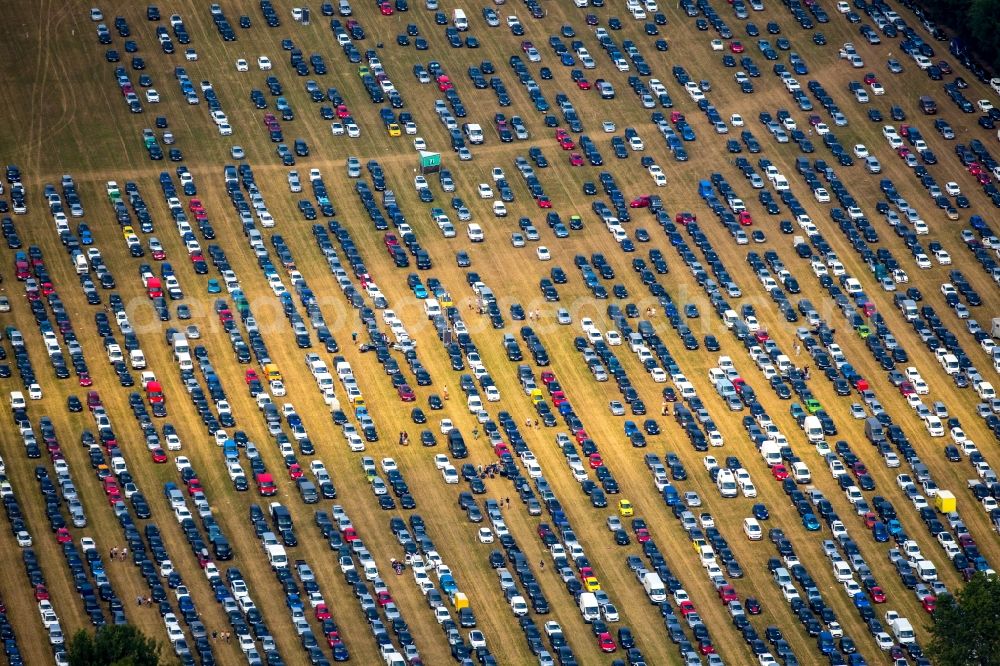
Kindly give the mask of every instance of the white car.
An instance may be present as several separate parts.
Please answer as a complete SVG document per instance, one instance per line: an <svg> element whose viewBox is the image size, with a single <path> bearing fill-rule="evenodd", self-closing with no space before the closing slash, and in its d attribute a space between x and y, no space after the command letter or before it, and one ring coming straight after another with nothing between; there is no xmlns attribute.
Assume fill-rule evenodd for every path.
<svg viewBox="0 0 1000 666"><path fill-rule="evenodd" d="M944 188L946 192L949 196L959 196L961 193L961 189L959 185L955 182L949 182L945 184Z"/></svg>
<svg viewBox="0 0 1000 666"><path fill-rule="evenodd" d="M548 261L552 258L549 249L544 246L539 246L536 248L536 252L537 258L541 261Z"/></svg>
<svg viewBox="0 0 1000 666"><path fill-rule="evenodd" d="M491 530L487 527L479 528L478 535L479 542L485 544L489 544L494 542L494 536Z"/></svg>
<svg viewBox="0 0 1000 666"><path fill-rule="evenodd" d="M413 143L415 150L422 151L426 151L426 144L425 140L421 137L416 137L413 139Z"/></svg>
<svg viewBox="0 0 1000 666"><path fill-rule="evenodd" d="M813 191L816 201L820 203L830 203L830 197L829 193L826 189L822 187L818 187Z"/></svg>
<svg viewBox="0 0 1000 666"><path fill-rule="evenodd" d="M989 113L994 107L990 101L985 99L977 100L977 106L982 113Z"/></svg>
<svg viewBox="0 0 1000 666"><path fill-rule="evenodd" d="M454 466L450 464L442 469L442 475L444 479L446 484L459 484L459 476L457 471Z"/></svg>
<svg viewBox="0 0 1000 666"><path fill-rule="evenodd" d="M871 82L870 87L873 95L877 96L881 96L885 94L885 90L881 83L877 82Z"/></svg>
<svg viewBox="0 0 1000 666"><path fill-rule="evenodd" d="M856 144L853 148L854 155L858 158L861 159L867 158L869 156L869 152L865 145L861 144Z"/></svg>
<svg viewBox="0 0 1000 666"><path fill-rule="evenodd" d="M950 254L946 250L942 249L939 249L934 252L934 256L940 265L951 265L952 261Z"/></svg>
<svg viewBox="0 0 1000 666"><path fill-rule="evenodd" d="M150 88L146 90L145 95L148 103L160 103L160 97L158 91L154 88Z"/></svg>
<svg viewBox="0 0 1000 666"><path fill-rule="evenodd" d="M437 470L443 470L446 466L450 464L448 457L444 454L436 454L434 457L434 463Z"/></svg>
<svg viewBox="0 0 1000 666"><path fill-rule="evenodd" d="M21 530L16 533L16 538L18 546L22 548L27 548L31 547L33 542L30 533L25 530Z"/></svg>
<svg viewBox="0 0 1000 666"><path fill-rule="evenodd" d="M602 126L602 130L606 133L614 133L616 130L616 126L614 122L610 121L603 121Z"/></svg>
<svg viewBox="0 0 1000 666"><path fill-rule="evenodd" d="M247 60L242 58L236 60L236 68L238 72L247 72L249 69L249 64Z"/></svg>
<svg viewBox="0 0 1000 666"><path fill-rule="evenodd" d="M739 114L732 114L730 120L730 124L736 127L743 127L745 123L741 115Z"/></svg>
<svg viewBox="0 0 1000 666"><path fill-rule="evenodd" d="M223 122L218 125L218 130L221 136L228 136L232 135L233 131L231 125L227 122Z"/></svg>
<svg viewBox="0 0 1000 666"><path fill-rule="evenodd" d="M258 68L262 71L268 71L272 69L272 64L270 60L267 56L260 56L257 58L257 62Z"/></svg>
<svg viewBox="0 0 1000 666"><path fill-rule="evenodd" d="M718 39L713 39L711 42L711 47L713 51L719 51L723 50L724 46L722 40Z"/></svg>

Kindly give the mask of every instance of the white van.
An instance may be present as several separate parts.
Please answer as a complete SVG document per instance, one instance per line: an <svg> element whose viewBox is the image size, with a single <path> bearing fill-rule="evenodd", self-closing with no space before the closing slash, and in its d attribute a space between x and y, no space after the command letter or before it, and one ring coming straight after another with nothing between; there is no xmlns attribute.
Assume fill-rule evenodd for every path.
<svg viewBox="0 0 1000 666"><path fill-rule="evenodd" d="M791 475L797 484L806 484L811 482L811 473L807 465L803 461L798 461L791 464Z"/></svg>
<svg viewBox="0 0 1000 666"><path fill-rule="evenodd" d="M452 22L455 28L459 31L464 31L468 30L468 20L463 9L457 8L453 10Z"/></svg>
<svg viewBox="0 0 1000 666"><path fill-rule="evenodd" d="M600 612L595 593L588 592L582 592L579 598L579 608L582 616L585 622L590 623L600 619Z"/></svg>
<svg viewBox="0 0 1000 666"><path fill-rule="evenodd" d="M666 601L666 593L664 584L658 574L654 572L647 572L642 579L642 585L651 603L658 604Z"/></svg>
<svg viewBox="0 0 1000 666"><path fill-rule="evenodd" d="M129 360L130 364L133 369L142 369L146 367L146 360L144 354L141 350L136 349L129 352Z"/></svg>
<svg viewBox="0 0 1000 666"><path fill-rule="evenodd" d="M975 389L981 400L986 401L992 400L996 398L996 393L994 388L990 382L984 381L976 382Z"/></svg>
<svg viewBox="0 0 1000 666"><path fill-rule="evenodd" d="M441 307L439 302L434 298L429 298L424 301L424 312L429 320L441 315Z"/></svg>
<svg viewBox="0 0 1000 666"><path fill-rule="evenodd" d="M720 493L723 498L735 498L738 493L738 487L736 483L735 477L731 471L727 469L719 470L716 483Z"/></svg>
<svg viewBox="0 0 1000 666"><path fill-rule="evenodd" d="M814 415L808 415L803 421L803 429L809 442L814 444L823 440L824 438L824 433L820 419Z"/></svg>
<svg viewBox="0 0 1000 666"><path fill-rule="evenodd" d="M26 409L26 402L23 393L19 391L12 391L10 394L10 408L13 410Z"/></svg>
<svg viewBox="0 0 1000 666"><path fill-rule="evenodd" d="M483 242L485 238L483 230L479 224L475 223L470 223L467 228L467 235L470 241L474 243Z"/></svg>
<svg viewBox="0 0 1000 666"><path fill-rule="evenodd" d="M935 566L931 561L925 559L916 562L915 566L917 574L923 582L933 582L938 580L938 573Z"/></svg>
<svg viewBox="0 0 1000 666"><path fill-rule="evenodd" d="M758 521L754 517L749 517L743 520L743 530L749 540L754 541L762 540L762 530Z"/></svg>
<svg viewBox="0 0 1000 666"><path fill-rule="evenodd" d="M283 569L288 567L288 560L286 552L283 546L279 544L274 544L266 546L267 557L272 569Z"/></svg>
<svg viewBox="0 0 1000 666"><path fill-rule="evenodd" d="M74 256L74 264L76 272L79 275L87 274L89 271L89 265L85 255L83 253L79 253Z"/></svg>

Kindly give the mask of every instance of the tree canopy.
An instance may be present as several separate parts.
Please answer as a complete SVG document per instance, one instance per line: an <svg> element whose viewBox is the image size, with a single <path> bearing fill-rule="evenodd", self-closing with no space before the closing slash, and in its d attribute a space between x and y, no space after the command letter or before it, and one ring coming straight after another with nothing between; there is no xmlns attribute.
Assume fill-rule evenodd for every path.
<svg viewBox="0 0 1000 666"><path fill-rule="evenodd" d="M977 574L965 587L954 595L943 595L938 598L936 610L932 617L933 622L929 629L933 637L927 650L939 666L1000 666L1000 579Z"/></svg>
<svg viewBox="0 0 1000 666"><path fill-rule="evenodd" d="M938 22L947 26L958 35L965 39L972 51L976 54L995 72L1000 71L1000 0L922 0L919 4L926 10L929 17Z"/></svg>
<svg viewBox="0 0 1000 666"><path fill-rule="evenodd" d="M159 652L161 647L155 640L148 638L135 626L127 625L109 625L100 628L93 634L86 630L81 630L76 633L69 645L68 655L71 666L159 666L160 662Z"/></svg>

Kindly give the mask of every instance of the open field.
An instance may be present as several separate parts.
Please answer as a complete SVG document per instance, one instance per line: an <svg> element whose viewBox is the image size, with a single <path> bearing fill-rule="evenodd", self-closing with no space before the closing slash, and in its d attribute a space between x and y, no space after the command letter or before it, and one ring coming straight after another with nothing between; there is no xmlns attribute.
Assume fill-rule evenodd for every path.
<svg viewBox="0 0 1000 666"><path fill-rule="evenodd" d="M691 539L657 490L643 455L676 452L689 478L671 482L681 492L696 491L731 549L745 576L729 579L741 599L755 597L764 611L749 620L760 635L777 625L800 664L826 661L767 571L777 552L770 540L747 541L741 525L755 503L765 503L771 515L763 528L782 528L842 627L868 663L889 663L834 575L822 549L831 526L810 533L741 425L749 409L731 413L707 377L721 354L729 356L844 523L889 600L874 607L879 619L889 607L911 620L922 643L928 616L886 557L894 542L877 543L794 419L719 316L653 214L638 207L625 227L630 239L642 227L652 238L625 253L597 217L581 187L608 170L627 199L658 193L669 215L690 210L743 295L727 299L735 307L752 304L762 327L798 366L814 364L807 354L793 355L799 323L787 323L745 259L772 249L801 284L802 293L836 332L833 339L906 435L940 488L955 492L961 517L986 561L996 563L1000 548L988 514L966 485L977 474L967 457L948 463L941 449L952 440L932 438L778 225L792 214L768 215L724 146L741 128L719 136L670 72L675 64L712 84L707 97L725 119L738 112L764 147L760 155L778 167L849 273L858 279L902 347L931 388L923 402L942 401L989 463L999 462L973 388L957 389L830 217L796 171L797 144L779 144L758 121L758 113L797 108L727 3L715 6L762 71L752 95L743 94L704 33L673 3L660 9L668 20L655 38L621 6L582 9L550 1L537 21L521 3L495 7L503 17L518 14L526 34L486 25L479 6L465 8L480 49L452 49L422 0L384 17L375 3L354 2L354 16L367 32L357 49L375 49L430 150L439 151L486 242L471 243L435 176L428 176L436 200L424 204L412 185L418 163L411 136L389 137L354 65L337 46L317 3L309 26L291 21L290 4L280 3L281 28L267 28L257 3L221 4L239 39L224 43L204 2L161 3L161 22L146 21L145 7L123 1L101 5L113 43L98 45L88 3L2 3L4 84L0 160L21 167L29 212L10 216L25 247L36 245L75 330L134 482L150 502L152 518L142 519L125 503L140 531L154 523L209 632L233 630L163 491L164 483L182 484L175 457L187 456L235 556L217 567L238 566L285 664L308 663L284 594L248 518L251 505L279 501L291 512L299 542L287 554L310 564L353 662L373 665L382 659L368 622L313 514L341 504L372 555L426 665L453 658L447 637L409 571L393 576L389 562L405 552L389 528L390 517L418 515L473 611L497 664L537 663L489 563L494 544L485 544L457 501L469 484L445 485L432 457L448 451L437 423L447 417L463 435L475 466L498 460L463 398L457 373L406 278L417 267L396 268L344 168L348 155L379 162L407 220L435 264L419 278L437 278L450 294L502 398L485 404L491 420L507 411L533 454L621 620L609 628L629 626L647 664L683 663L660 614L626 564L626 555L643 555L639 543L619 547L604 522L628 498L696 607L725 664L756 661L703 570ZM883 163L882 175L870 175L860 163L834 169L880 234L872 249L888 248L958 340L986 381L998 382L993 363L939 291L956 267L984 300L971 314L986 328L999 306L996 285L968 251L960 235L975 212L990 220L994 206L956 157L951 144L979 139L996 155L996 135L956 109L891 39L869 46L828 1L827 46L817 46L780 2L750 16L766 38L787 37L810 69L799 81L819 80L851 121L839 128L818 108L845 148L862 142ZM160 189L160 174L187 165L217 237L197 239L223 248L289 392L274 403L292 402L316 450L297 462L324 461L338 498L305 505L244 379L248 366L237 363L214 303L232 295L208 293L207 280L221 277L210 261L207 275L196 274ZM355 377L380 437L362 453L351 452L302 359L314 351L333 369L333 358L311 332L312 349L300 349L230 203L222 170L239 144L277 225L260 231L276 264L272 235L282 236ZM167 401L169 415L153 425L172 424L184 446L160 466L151 461L128 399L134 388L122 388L93 325L111 291L99 288L102 304L88 305L72 262L53 226L42 189L71 173L86 211L85 217ZM661 415L661 389L626 345L612 348L650 414L612 417L607 403L623 399L614 382L597 383L574 344L583 317L611 330L608 303L634 303L651 323L717 424L725 446L698 453L674 418ZM74 541L91 536L103 557L126 540L80 438L97 427L90 412L68 413L67 396L87 394L74 378L56 379L23 283L14 279L15 249L2 249L0 290L12 303L0 322L21 332L45 397L28 401L28 416L37 431L40 416L49 416L87 514L87 527L68 527ZM402 402L375 354L362 351L367 329L337 283L313 234L298 208L313 168L321 170L339 221L357 245L368 272L417 344L417 355L434 382L416 387L412 371L402 370L417 402ZM164 331L195 324L219 380L241 431L256 444L279 489L273 499L234 490L222 454L189 398ZM15 369L2 386L0 452L65 634L91 626L39 492L37 465L54 472L52 458L28 459L6 393L25 390ZM553 438L570 428L534 426L538 414L501 345L505 333L516 336L536 376L552 370L621 490L598 510L580 488ZM626 655L601 652L537 531L552 515L530 516L510 480L496 476L476 500L512 498L503 518L551 607L551 614L528 613L538 626L557 620L579 664L607 664ZM876 490L897 509L899 522L953 590L962 580L895 479L910 468L889 469L849 409L860 395L839 396L815 367L808 386L840 431L828 441L845 440L869 472ZM686 162L675 161L622 73L614 68L583 16L591 11L605 27L612 16L623 17L615 42L633 39L697 135ZM148 207L159 239L183 289L184 300L168 301L175 318L161 323L139 277L139 265L157 261L130 256L106 193L106 181L135 182ZM572 166L507 62L530 39L543 59L527 65L550 104L565 92L604 158L604 166ZM941 161L928 169L940 184L955 180L972 203L950 222L882 137L891 104L898 104ZM2 529L0 547L11 570L0 589L25 664L47 663L52 657L14 535ZM937 239L955 263L919 271L906 245L876 211L880 178L891 178L901 196L915 205ZM439 61L469 110L463 121L482 124L487 139L460 162L433 107L442 92L414 78L413 64ZM670 273L656 276L676 305L697 304L701 316L685 320L699 340L715 334L721 351L687 350L631 263L660 248ZM698 193L698 184L712 173L722 174L744 200L766 242L738 246ZM279 78L296 119L281 123L285 144L305 138L312 153L286 168L248 96L254 88L266 91L268 73ZM127 618L170 648L159 612L133 602L151 591L138 566L107 561L107 574ZM588 79L604 78L615 87L614 100L577 88L547 41L568 23L598 62ZM148 74L163 101L130 114L112 72L132 59L112 22L125 16L146 68L128 75ZM513 163L539 145L551 166L534 170L562 220L580 214L584 228L557 240ZM381 510L360 457L394 457L417 506ZM307 78L340 90L362 136L334 136L302 85ZM722 499L702 462L708 455L738 456L760 496ZM220 136L204 102L187 105L173 73L183 65L194 82L209 80L232 126L232 136ZM574 258L603 253L626 297L597 300L582 280ZM167 117L183 162L150 160L141 136L159 114ZM161 53L154 30L180 13L199 59ZM497 165L505 170L515 197L503 219L476 193ZM512 100L501 109L492 90L475 90L465 70L490 59ZM466 270L475 271L496 295L506 326L497 330L479 310ZM321 53L330 73L297 77L280 42L288 37L306 54ZM637 129L646 149L616 160L603 121ZM524 118L531 140L500 143L491 121L497 111ZM932 94L959 138L946 142L917 107L920 94ZM847 84L873 70L887 91L865 106L852 100ZM623 421L655 418L663 431L635 449L622 434ZM558 303L543 300L537 284L558 264L568 274ZM549 355L551 367L536 367L520 337L521 325L531 325ZM237 640L209 642L218 664L243 663ZM530 218L542 238L517 249L509 241L522 216ZM446 240L428 215L432 205L445 209L459 231ZM426 52L395 43L411 21L430 44ZM648 154L663 168L668 185L657 189L639 159ZM867 67L854 71L836 53L852 40ZM991 88L967 76L969 99L997 99ZM327 660L332 654L307 602L304 612ZM286 178L291 167L303 177L303 193L290 194ZM512 321L511 305L541 314L538 321ZM437 447L420 447L417 434L426 427L437 435ZM817 158L837 163L812 129ZM709 263L684 228L678 227L700 262ZM901 59L905 72L889 74L886 58ZM449 396L440 411L428 408L432 394ZM866 119L869 105L883 110L885 123ZM568 308L573 324L557 324L556 308ZM471 268L456 267L457 250L469 252ZM412 407L426 411L428 425L413 424ZM179 304L190 307L191 321L176 320ZM121 51L121 64L104 61L109 48ZM269 56L274 70L258 71L259 55ZM766 35L768 21L780 22L782 35ZM344 385L336 383L337 398L348 413ZM236 26L241 11L253 19L249 29ZM411 447L396 445L401 431L410 433ZM10 334L1 343L13 368ZM669 40L669 52L653 48L658 37ZM249 72L236 71L237 58L249 60ZM551 260L538 259L538 245L549 248ZM792 112L804 128L808 113Z"/></svg>

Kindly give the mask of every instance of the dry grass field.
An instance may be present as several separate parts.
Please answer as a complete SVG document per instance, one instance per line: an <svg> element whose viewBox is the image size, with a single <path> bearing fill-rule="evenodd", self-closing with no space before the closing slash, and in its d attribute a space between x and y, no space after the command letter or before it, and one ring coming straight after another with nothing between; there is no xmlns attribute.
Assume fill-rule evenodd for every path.
<svg viewBox="0 0 1000 666"><path fill-rule="evenodd" d="M756 501L768 505L771 527L781 527L868 663L888 663L833 575L820 545L831 531L806 532L796 511L707 377L719 354L729 355L833 504L889 598L884 606L910 618L923 642L928 617L886 559L891 543L876 543L780 400L721 321L648 210L634 210L628 233L641 226L653 237L630 256L602 228L580 186L608 169L627 198L660 193L669 214L690 209L745 295L730 302L755 305L761 324L785 351L793 348L797 324L786 324L745 260L748 251L774 250L801 283L804 293L836 330L836 341L910 439L941 488L954 490L962 517L988 561L997 562L1000 549L986 514L965 485L976 474L967 460L950 464L872 357L778 228L779 216L769 216L754 195L718 136L669 72L674 64L713 84L708 97L725 118L739 112L763 145L762 155L777 164L852 276L859 279L931 387L930 400L943 400L988 461L997 463L993 436L976 414L973 389L958 390L906 322L795 171L796 144L778 145L757 121L758 113L795 106L726 3L713 3L762 70L754 95L743 95L702 31L672 3L662 3L670 50L661 54L619 1L599 10L546 1L547 16L537 21L517 2L496 9L522 17L524 38L485 25L479 5L465 7L480 49L451 49L422 0L385 17L374 3L352 3L367 36L358 49L376 48L430 149L440 151L487 242L469 244L460 222L458 237L444 240L428 216L430 206L451 208L433 176L434 204L421 203L412 185L418 160L410 136L388 137L356 71L337 47L316 2L310 26L292 22L289 2L276 2L283 26L268 29L255 2L221 4L233 26L244 11L254 24L223 43L204 2L161 2L162 19L181 14L199 60L161 53L143 4L127 2L102 3L106 24L124 15L162 102L128 114L103 51L125 48L116 32L111 46L98 45L87 2L0 3L3 97L0 160L22 168L29 213L11 217L25 245L38 246L71 319L137 485L149 499L154 521L209 630L229 630L227 618L172 515L162 484L181 480L173 464L152 464L128 403L93 328L94 315L45 209L42 187L72 173L95 240L114 276L151 368L162 382L174 424L190 460L236 557L218 566L239 566L287 664L307 663L281 591L247 517L250 505L267 503L254 490L235 492L220 450L198 421L163 335L166 327L195 322L238 421L278 480L278 496L295 520L299 542L289 557L309 561L355 663L377 664L381 657L358 603L284 467L216 316L205 276L194 273L159 189L159 174L178 165L148 159L141 132L165 114L210 218L224 250L265 332L268 351L281 370L292 401L338 489L337 503L344 507L373 555L427 665L451 660L448 642L410 574L392 576L388 562L404 553L389 529L389 517L417 513L468 599L499 664L536 663L487 560L490 552L456 502L463 486L445 485L432 459L446 447L396 446L396 433L431 428L447 417L464 433L474 465L496 461L484 437L473 439L474 418L459 399L459 379L405 277L387 255L343 167L348 156L377 160L434 267L420 277L436 276L452 295L503 398L487 410L509 412L526 438L606 590L649 664L682 663L658 612L624 562L640 545L617 546L604 521L621 497L631 501L694 602L726 664L755 662L700 566L690 540L657 491L642 455L676 452L690 475L676 487L697 492L747 575L732 581L741 599L757 597L765 612L751 621L759 632L778 625L801 664L825 662L766 570L774 546L745 539L741 525ZM918 94L933 94L963 143L977 137L996 151L995 137L959 111L892 41L869 47L828 1L827 46L816 46L777 0L749 18L759 26L777 20L811 71L842 106L851 124L834 130L844 147L863 142L884 164L883 176L870 176L859 166L836 168L891 250L988 380L998 381L992 365L938 290L950 268L917 269L905 245L874 210L884 176L916 207L985 302L972 313L986 327L1000 304L993 281L972 261L959 235L972 211L991 218L992 205L916 105ZM651 321L706 404L726 443L707 454L739 457L758 488L759 498L722 500L680 426L659 414L660 390L625 346L614 350L663 432L636 450L621 433L624 418L610 415L607 401L622 398L612 383L597 384L572 344L584 316L606 331L608 302L658 308L630 264L652 247L662 248L671 272L659 278L677 304L697 303L702 317L687 322L698 336L716 334L723 349L688 351L659 312ZM320 168L341 222L358 245L369 271L415 340L434 385L414 388L429 425L415 426L376 358L350 343L363 324L344 298L287 186L286 173L248 95L266 87L254 60L269 55L297 119L282 123L286 142L303 137L312 150L294 169ZM362 454L350 452L302 361L305 351L323 351L298 349L227 199L222 169L234 144L242 146L277 225L263 232L283 236L354 372L381 437ZM554 443L557 428L524 428L536 414L501 346L502 334L519 332L508 307L515 302L542 315L532 325L551 357L551 366L622 489L601 511L590 506ZM13 308L0 321L23 332L45 397L28 405L30 418L51 417L89 518L87 528L69 528L74 539L90 536L105 553L125 540L79 441L82 430L95 428L90 413L67 413L66 396L85 394L73 379L56 380L13 265L14 251L4 249L0 269ZM888 91L870 103L884 111L898 103L942 161L929 169L940 183L956 180L973 204L953 223L937 209L846 88L859 74L836 56L838 46L851 40ZM104 192L107 180L138 184L194 315L192 322L159 322L137 275L141 260L130 257ZM66 633L90 625L59 547L50 531L34 474L51 459L27 460L5 396L0 450ZM698 135L687 162L674 161L621 73L613 68L583 16L588 12L625 23L613 38L634 40ZM624 654L602 654L535 531L550 516L530 517L508 480L495 477L479 500L514 496L505 521L534 571L553 611L535 622L559 621L579 664L607 664ZM849 408L859 397L837 397L830 383L817 376L809 384L871 475L883 495L952 590L962 583L894 478L865 436ZM506 62L531 39L555 77L538 81L548 101L565 91L605 159L604 167L572 167ZM26 664L44 664L52 658L13 535L0 529L0 550L11 574L0 578L0 591ZM433 110L438 89L415 81L412 67L439 60L487 137L470 162L459 162ZM698 196L698 181L721 172L743 197L768 242L738 247ZM588 78L605 78L619 94L611 101L577 88L546 42L568 23L598 61ZM556 240L513 165L532 146L541 146L552 166L535 170L559 215L581 214L585 229ZM359 462L362 455L395 457L418 505L414 511L381 511ZM109 577L130 622L166 643L158 611L132 603L149 588L132 564L108 563ZM339 89L362 131L360 139L334 136L303 88L305 77ZM600 121L636 128L669 182L656 192L637 155L616 160ZM234 129L231 137L220 137L204 106L185 104L172 69L184 65L193 81L210 80ZM573 257L602 252L630 297L596 301L581 280ZM472 308L475 297L453 255L467 250L474 269L498 296L507 327L497 331ZM497 219L475 192L494 166L504 167L516 195L507 218ZM507 87L513 104L501 110L491 90L475 90L464 70L488 58ZM285 38L327 60L329 75L297 77L279 43ZM523 116L532 139L501 144L490 125L495 111ZM542 301L537 284L557 264L568 272L559 304ZM508 240L521 216L532 218L542 240L515 249ZM430 42L427 52L395 44L411 21ZM211 646L220 664L243 663L240 648L217 641ZM452 396L441 412L427 409L428 397L447 388ZM992 91L969 77L969 99L996 98ZM890 53L903 60L906 72L892 76L885 67ZM571 310L572 326L556 324L556 306ZM0 382L4 392L22 389L16 374ZM817 139L814 157L836 162ZM552 250L550 262L535 258L539 243ZM236 71L237 58L250 60L250 72ZM327 659L330 651L306 608Z"/></svg>

